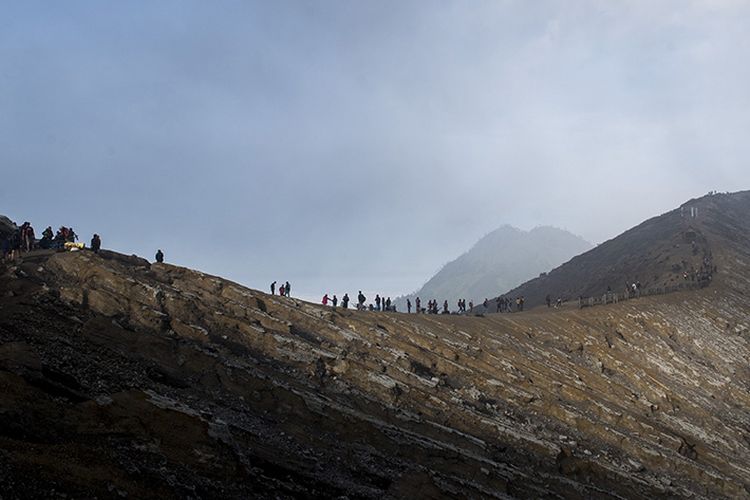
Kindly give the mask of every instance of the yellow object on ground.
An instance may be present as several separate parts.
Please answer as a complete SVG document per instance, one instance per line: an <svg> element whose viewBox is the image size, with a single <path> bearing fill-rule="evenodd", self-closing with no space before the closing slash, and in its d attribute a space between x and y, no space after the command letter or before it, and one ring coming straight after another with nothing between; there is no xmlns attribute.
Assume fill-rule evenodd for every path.
<svg viewBox="0 0 750 500"><path fill-rule="evenodd" d="M64 248L67 250L78 250L86 248L84 243L65 242L67 243L64 243Z"/></svg>

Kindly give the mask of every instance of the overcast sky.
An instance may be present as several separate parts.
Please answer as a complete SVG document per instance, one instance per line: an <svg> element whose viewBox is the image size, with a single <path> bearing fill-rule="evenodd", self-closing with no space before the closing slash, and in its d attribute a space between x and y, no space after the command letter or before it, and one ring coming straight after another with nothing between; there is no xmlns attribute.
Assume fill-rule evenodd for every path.
<svg viewBox="0 0 750 500"><path fill-rule="evenodd" d="M692 1L325 1L33 1L3 2L0 29L0 212L19 222L30 219L39 234L46 225L72 225L86 242L98 231L105 247L150 257L161 247L170 262L195 268L265 290L272 280L291 280L295 294L318 301L323 292L356 294L359 289L393 296L412 291L488 232L506 223L526 229L539 225L557 225L598 243L709 190L732 191L750 188L750 2L721 0Z"/></svg>

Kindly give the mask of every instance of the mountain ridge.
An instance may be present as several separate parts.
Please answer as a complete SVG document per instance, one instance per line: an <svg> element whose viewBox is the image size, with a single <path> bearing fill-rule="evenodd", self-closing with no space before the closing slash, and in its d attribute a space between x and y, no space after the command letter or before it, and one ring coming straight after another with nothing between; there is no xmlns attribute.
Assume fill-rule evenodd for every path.
<svg viewBox="0 0 750 500"><path fill-rule="evenodd" d="M750 493L750 324L746 315L750 307L750 198L744 195L700 202L701 229L718 268L710 287L583 309L566 307L478 317L364 312L331 308L253 290L197 271L110 252L38 252L0 268L0 488L10 498L69 496L80 498L123 496L142 498L248 497L377 498L740 498Z"/></svg>

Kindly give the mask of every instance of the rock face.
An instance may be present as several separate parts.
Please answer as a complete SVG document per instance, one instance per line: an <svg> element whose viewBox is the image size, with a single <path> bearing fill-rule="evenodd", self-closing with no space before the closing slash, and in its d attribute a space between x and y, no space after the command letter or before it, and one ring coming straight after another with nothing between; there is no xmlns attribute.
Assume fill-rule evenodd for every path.
<svg viewBox="0 0 750 500"><path fill-rule="evenodd" d="M563 230L552 227L539 227L527 232L510 226L503 226L482 238L469 251L447 264L418 291L413 294L399 298L396 302L398 309L404 311L407 297L414 301L415 297L420 297L423 303L435 298L441 305L446 298L451 306L455 308L456 300L461 299L481 303L485 298L494 297L550 269L591 248L591 244L581 238Z"/></svg>
<svg viewBox="0 0 750 500"><path fill-rule="evenodd" d="M554 301L558 296L565 300L602 295L609 289L621 293L630 283L641 282L643 290L671 288L685 281L685 273L691 281L694 274L699 274L705 262L716 265L721 256L711 253L717 248L720 255L723 249L745 252L749 247L750 224L746 216L750 213L750 191L731 194L712 195L689 201L679 208L649 220L606 242L539 277L527 282L505 294L510 297L525 296L527 305L541 305L549 293Z"/></svg>
<svg viewBox="0 0 750 500"><path fill-rule="evenodd" d="M700 227L719 266L711 287L581 310L568 308L483 317L431 316L337 310L258 292L200 272L106 252L39 254L0 269L0 483L3 497L144 498L337 498L738 498L750 496L750 349L748 233L741 233L747 213L738 205Z"/></svg>

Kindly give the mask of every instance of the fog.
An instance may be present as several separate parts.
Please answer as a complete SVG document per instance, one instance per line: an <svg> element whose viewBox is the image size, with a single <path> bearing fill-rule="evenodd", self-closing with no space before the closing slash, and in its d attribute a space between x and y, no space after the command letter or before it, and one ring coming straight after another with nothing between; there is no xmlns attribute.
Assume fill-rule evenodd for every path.
<svg viewBox="0 0 750 500"><path fill-rule="evenodd" d="M410 292L485 234L505 223L525 229L554 224L597 244L709 190L732 191L750 188L750 140L750 3L712 0L703 2L485 1L461 2L394 1L244 2L19 2L5 6L0 26L0 212L19 222L30 220L39 234L45 226L72 225L85 242L98 231L106 248L150 257L161 247L169 262L195 268L265 290L271 281L291 281L294 295L317 301L324 292L397 295Z"/></svg>

